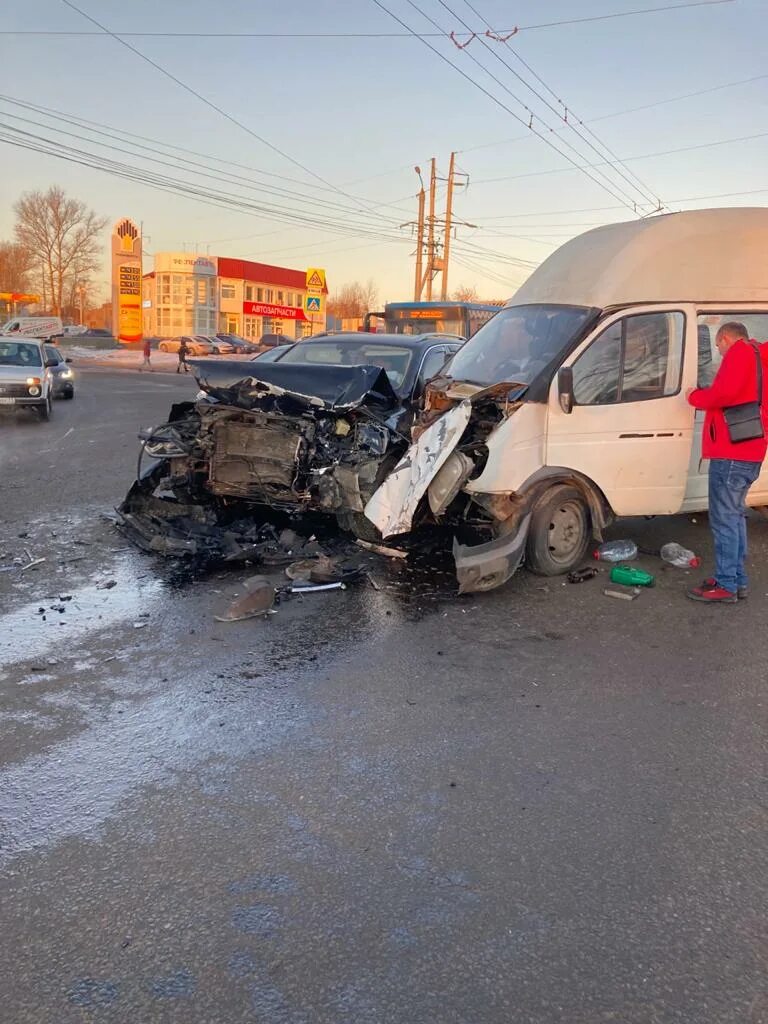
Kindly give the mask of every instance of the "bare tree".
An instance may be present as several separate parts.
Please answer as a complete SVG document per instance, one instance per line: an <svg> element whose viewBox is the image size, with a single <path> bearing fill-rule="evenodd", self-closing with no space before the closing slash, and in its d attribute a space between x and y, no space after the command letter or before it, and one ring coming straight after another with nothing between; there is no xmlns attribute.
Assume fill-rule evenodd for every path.
<svg viewBox="0 0 768 1024"><path fill-rule="evenodd" d="M453 290L452 297L453 300L463 302L474 302L478 301L478 294L477 290L474 286L460 285Z"/></svg>
<svg viewBox="0 0 768 1024"><path fill-rule="evenodd" d="M365 284L354 282L344 285L329 298L328 305L328 314L340 318L363 316L367 312L375 308L378 296L377 288L373 280L369 279Z"/></svg>
<svg viewBox="0 0 768 1024"><path fill-rule="evenodd" d="M17 241L28 251L34 268L41 276L44 290L48 295L49 304L54 314L61 315L68 298L68 289L87 279L98 266L101 245L99 237L106 225L106 219L99 217L81 201L68 197L60 187L54 185L46 192L24 193L14 206L17 219L15 230Z"/></svg>
<svg viewBox="0 0 768 1024"><path fill-rule="evenodd" d="M0 292L26 292L30 285L30 279L31 259L25 247L17 243L9 242L0 242Z"/></svg>

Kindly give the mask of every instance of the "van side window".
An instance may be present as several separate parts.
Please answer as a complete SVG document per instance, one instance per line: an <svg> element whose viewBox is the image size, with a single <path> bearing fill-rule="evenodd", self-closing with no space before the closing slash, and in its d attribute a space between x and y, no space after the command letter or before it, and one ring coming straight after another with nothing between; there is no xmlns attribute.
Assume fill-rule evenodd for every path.
<svg viewBox="0 0 768 1024"><path fill-rule="evenodd" d="M723 323L738 322L745 326L750 337L760 343L768 341L768 312L752 312L744 313L737 310L712 313L700 313L697 318L698 350L698 361L697 384L700 388L710 386L722 360L715 344L716 334Z"/></svg>
<svg viewBox="0 0 768 1024"><path fill-rule="evenodd" d="M680 388L685 317L681 312L631 315L613 323L599 335L573 365L575 402L580 405L599 405L655 399L675 394Z"/></svg>

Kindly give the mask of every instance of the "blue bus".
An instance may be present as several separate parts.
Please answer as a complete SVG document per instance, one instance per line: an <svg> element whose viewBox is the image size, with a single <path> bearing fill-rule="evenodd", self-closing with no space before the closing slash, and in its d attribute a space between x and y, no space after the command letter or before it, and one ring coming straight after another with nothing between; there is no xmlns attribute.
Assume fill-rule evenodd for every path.
<svg viewBox="0 0 768 1024"><path fill-rule="evenodd" d="M383 312L370 312L365 315L364 331L375 331L377 327L376 320L383 320L385 333L406 334L438 333L459 335L468 339L499 311L500 305L455 301L433 302L387 302Z"/></svg>

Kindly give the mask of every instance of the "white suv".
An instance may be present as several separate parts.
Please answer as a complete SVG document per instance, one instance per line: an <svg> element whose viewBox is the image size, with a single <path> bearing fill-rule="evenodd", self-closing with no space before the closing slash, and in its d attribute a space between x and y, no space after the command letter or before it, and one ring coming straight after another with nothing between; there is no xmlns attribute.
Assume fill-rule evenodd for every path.
<svg viewBox="0 0 768 1024"><path fill-rule="evenodd" d="M51 417L53 380L50 368L56 361L42 341L29 338L0 336L0 406L28 407L36 409L42 421Z"/></svg>

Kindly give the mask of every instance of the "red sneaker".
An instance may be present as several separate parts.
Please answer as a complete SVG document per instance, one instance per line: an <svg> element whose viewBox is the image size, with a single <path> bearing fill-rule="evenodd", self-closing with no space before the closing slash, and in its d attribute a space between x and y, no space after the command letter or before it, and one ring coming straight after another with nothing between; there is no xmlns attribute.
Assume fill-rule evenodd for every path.
<svg viewBox="0 0 768 1024"><path fill-rule="evenodd" d="M706 581L704 586L696 587L687 592L687 596L691 599L696 601L708 603L737 603L738 598L736 594L717 585L711 586L705 585L710 581Z"/></svg>
<svg viewBox="0 0 768 1024"><path fill-rule="evenodd" d="M709 577L704 580L701 585L702 588L707 589L718 588L717 580L713 577ZM749 595L748 589L746 586L737 588L737 600L746 600Z"/></svg>

